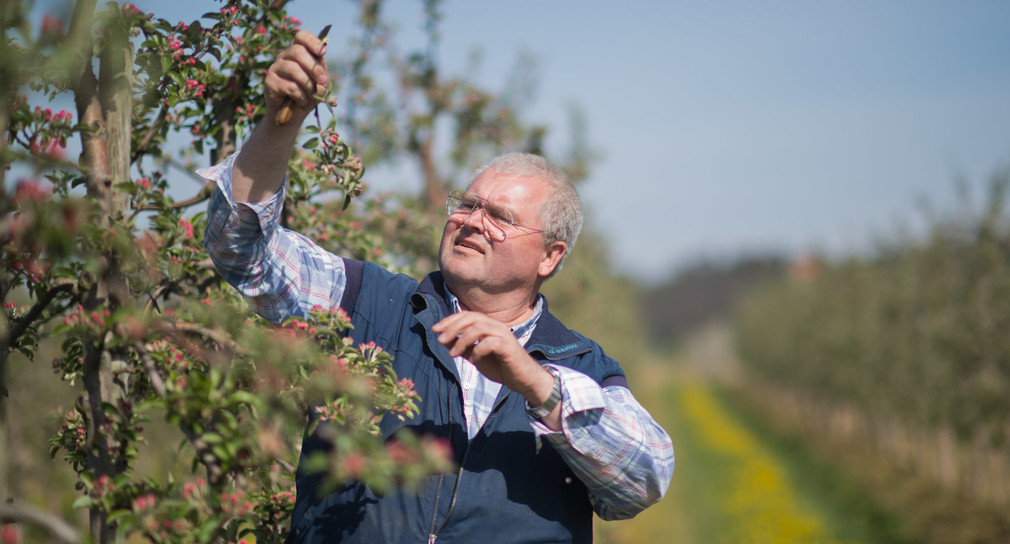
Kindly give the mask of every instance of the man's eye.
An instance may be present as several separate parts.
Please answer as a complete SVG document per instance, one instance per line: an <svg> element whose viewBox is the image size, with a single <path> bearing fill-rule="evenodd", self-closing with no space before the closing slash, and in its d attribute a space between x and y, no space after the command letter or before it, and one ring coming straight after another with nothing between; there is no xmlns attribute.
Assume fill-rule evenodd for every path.
<svg viewBox="0 0 1010 544"><path fill-rule="evenodd" d="M512 224L512 219L511 214L506 210L493 206L487 206L486 209L488 215L494 220L502 224Z"/></svg>
<svg viewBox="0 0 1010 544"><path fill-rule="evenodd" d="M469 199L466 198L462 199L461 198L458 208L462 209L471 210L477 206L478 202L474 199Z"/></svg>

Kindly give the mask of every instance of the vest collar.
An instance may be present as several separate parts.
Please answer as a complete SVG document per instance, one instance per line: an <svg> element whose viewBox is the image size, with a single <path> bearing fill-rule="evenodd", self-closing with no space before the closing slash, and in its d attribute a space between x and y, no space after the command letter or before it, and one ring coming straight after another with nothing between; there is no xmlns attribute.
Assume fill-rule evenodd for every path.
<svg viewBox="0 0 1010 544"><path fill-rule="evenodd" d="M526 348L530 354L539 354L544 359L553 362L589 352L594 348L589 340L568 329L554 316L549 312L547 299L543 299L543 310ZM416 315L426 310L434 310L435 321L428 323L428 327L452 312L442 273L437 271L425 277L412 295L410 301Z"/></svg>

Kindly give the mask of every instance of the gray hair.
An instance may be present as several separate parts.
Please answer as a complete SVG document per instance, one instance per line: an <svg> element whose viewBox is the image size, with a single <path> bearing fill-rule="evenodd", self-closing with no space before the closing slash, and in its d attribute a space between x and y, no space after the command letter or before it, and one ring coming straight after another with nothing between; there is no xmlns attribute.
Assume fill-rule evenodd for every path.
<svg viewBox="0 0 1010 544"><path fill-rule="evenodd" d="M583 224L583 214L581 202L574 185L563 171L539 155L527 153L514 152L498 156L478 170L471 182L481 173L486 170L492 170L500 174L512 176L537 178L549 184L551 188L550 193L538 210L537 214L547 246L556 241L564 241L567 249L561 261L547 277L551 277L560 270L564 261L575 245Z"/></svg>

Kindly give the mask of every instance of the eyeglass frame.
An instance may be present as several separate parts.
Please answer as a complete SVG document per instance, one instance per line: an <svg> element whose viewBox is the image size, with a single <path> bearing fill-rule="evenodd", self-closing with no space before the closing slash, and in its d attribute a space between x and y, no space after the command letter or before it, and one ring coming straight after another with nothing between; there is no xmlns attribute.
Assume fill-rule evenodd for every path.
<svg viewBox="0 0 1010 544"><path fill-rule="evenodd" d="M471 192L458 189L454 189L449 192L446 199L446 211L450 217L459 213L468 216L479 207L482 213L482 220L487 219L494 225L502 231L503 239L507 239L506 228L510 226L545 234L544 230L515 223L514 218L510 210L475 194ZM463 203L472 198L473 205L467 210ZM454 200L458 203L455 206L451 204Z"/></svg>

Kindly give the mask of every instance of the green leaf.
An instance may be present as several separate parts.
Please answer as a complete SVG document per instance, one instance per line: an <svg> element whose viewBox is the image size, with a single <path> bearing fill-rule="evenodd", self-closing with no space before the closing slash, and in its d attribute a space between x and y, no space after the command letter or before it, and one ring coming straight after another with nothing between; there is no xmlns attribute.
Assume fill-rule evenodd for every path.
<svg viewBox="0 0 1010 544"><path fill-rule="evenodd" d="M86 495L76 499L72 505L72 509L76 510L85 508L90 506L92 502L91 498Z"/></svg>
<svg viewBox="0 0 1010 544"><path fill-rule="evenodd" d="M119 510L109 515L108 520L109 524L115 522L128 515L132 515L134 513L129 510Z"/></svg>
<svg viewBox="0 0 1010 544"><path fill-rule="evenodd" d="M129 181L125 182L121 182L114 185L114 187L118 190L126 192L132 195L135 195L139 189L135 183Z"/></svg>
<svg viewBox="0 0 1010 544"><path fill-rule="evenodd" d="M231 395L233 401L238 403L242 403L247 405L256 406L261 404L261 399L253 393L246 391L237 391Z"/></svg>
<svg viewBox="0 0 1010 544"><path fill-rule="evenodd" d="M68 267L61 266L54 268L53 273L54 277L77 277L78 273L74 270Z"/></svg>
<svg viewBox="0 0 1010 544"><path fill-rule="evenodd" d="M313 149L317 147L319 143L319 139L317 136L306 141L302 146L305 149Z"/></svg>

